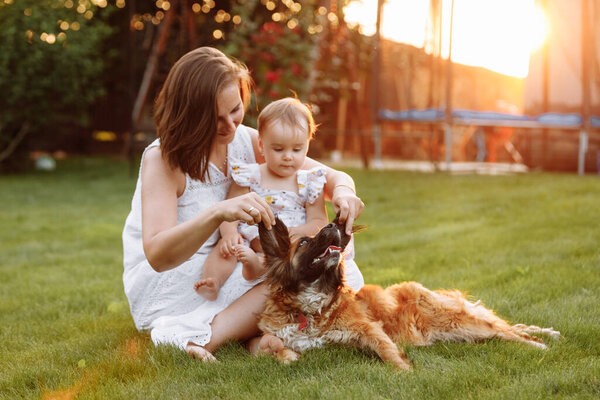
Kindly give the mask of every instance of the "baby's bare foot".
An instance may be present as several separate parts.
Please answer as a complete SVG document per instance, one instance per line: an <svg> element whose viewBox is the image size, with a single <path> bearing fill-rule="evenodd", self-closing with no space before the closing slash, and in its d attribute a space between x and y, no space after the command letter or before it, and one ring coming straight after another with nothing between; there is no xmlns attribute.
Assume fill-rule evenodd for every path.
<svg viewBox="0 0 600 400"><path fill-rule="evenodd" d="M215 357L206 349L193 343L187 343L185 350L186 352L191 358L200 360L203 362L213 362L217 361Z"/></svg>
<svg viewBox="0 0 600 400"><path fill-rule="evenodd" d="M264 272L264 266L262 261L260 257L248 246L239 245L235 247L235 252L237 260L243 264L242 274L245 279L250 280L254 280L260 278Z"/></svg>
<svg viewBox="0 0 600 400"><path fill-rule="evenodd" d="M197 293L205 298L210 301L214 301L218 297L218 293L219 287L216 281L212 278L207 278L202 280L198 281L194 284L194 288Z"/></svg>

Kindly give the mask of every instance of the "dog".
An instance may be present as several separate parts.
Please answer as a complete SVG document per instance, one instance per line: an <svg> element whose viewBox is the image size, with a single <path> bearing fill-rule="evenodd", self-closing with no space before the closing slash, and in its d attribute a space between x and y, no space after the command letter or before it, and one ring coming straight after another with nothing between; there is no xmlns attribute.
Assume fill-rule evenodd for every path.
<svg viewBox="0 0 600 400"><path fill-rule="evenodd" d="M323 228L313 237L304 237L291 243L286 225L278 219L272 229L259 228L260 240L265 257L265 281L269 287L265 308L258 325L264 334L276 336L283 342L282 348L266 351L285 363L297 360L301 351L331 343L340 343L374 351L380 358L401 370L410 370L411 365L402 347L405 343L423 347L439 341L453 341L476 342L493 338L524 343L543 349L547 348L542 340L529 335L542 333L557 339L561 334L553 329L520 324L511 325L481 303L468 301L462 291L430 290L416 282L406 282L393 285L385 289L374 285L366 285L356 292L344 284L343 252L350 239L337 217L334 221Z"/></svg>

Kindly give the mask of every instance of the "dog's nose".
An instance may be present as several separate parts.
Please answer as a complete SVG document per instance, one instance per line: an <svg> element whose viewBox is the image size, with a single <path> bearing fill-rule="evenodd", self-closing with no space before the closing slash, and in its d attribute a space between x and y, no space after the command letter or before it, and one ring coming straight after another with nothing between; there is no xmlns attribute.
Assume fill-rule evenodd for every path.
<svg viewBox="0 0 600 400"><path fill-rule="evenodd" d="M325 227L330 229L334 228L337 228L336 225L337 224L331 223L330 223Z"/></svg>

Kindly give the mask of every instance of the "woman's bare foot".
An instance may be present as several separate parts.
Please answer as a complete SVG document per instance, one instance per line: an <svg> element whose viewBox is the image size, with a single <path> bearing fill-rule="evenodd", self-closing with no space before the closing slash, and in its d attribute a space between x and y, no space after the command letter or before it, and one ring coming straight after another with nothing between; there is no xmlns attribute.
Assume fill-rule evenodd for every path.
<svg viewBox="0 0 600 400"><path fill-rule="evenodd" d="M264 268L263 261L250 247L242 245L237 245L234 250L236 255L237 260L243 264L242 275L247 280L254 280L260 278L264 272Z"/></svg>
<svg viewBox="0 0 600 400"><path fill-rule="evenodd" d="M260 341L262 338L262 336L256 336L246 341L245 346L248 352L253 355L258 355L259 351L259 347Z"/></svg>
<svg viewBox="0 0 600 400"><path fill-rule="evenodd" d="M261 353L265 353L274 355L278 352L284 349L283 341L279 338L275 336L269 334L265 334L260 340L258 347L258 351Z"/></svg>
<svg viewBox="0 0 600 400"><path fill-rule="evenodd" d="M208 278L197 281L194 285L194 288L197 293L202 296L206 299L210 301L216 300L218 296L219 286L216 280L212 278Z"/></svg>
<svg viewBox="0 0 600 400"><path fill-rule="evenodd" d="M284 349L284 346L282 340L275 336L268 334L263 335L265 336L257 336L250 339L246 342L246 347L249 352L253 355L257 355L263 353L274 355L280 350Z"/></svg>
<svg viewBox="0 0 600 400"><path fill-rule="evenodd" d="M200 360L203 362L216 362L217 360L210 352L201 346L195 344L190 342L186 346L185 351L191 358Z"/></svg>
<svg viewBox="0 0 600 400"><path fill-rule="evenodd" d="M290 349L286 348L280 338L266 333L261 339L257 338L251 339L248 346L249 350L252 354L262 354L260 353L268 354L273 356L285 364L288 364L299 359L299 354ZM255 345L257 341L259 345Z"/></svg>

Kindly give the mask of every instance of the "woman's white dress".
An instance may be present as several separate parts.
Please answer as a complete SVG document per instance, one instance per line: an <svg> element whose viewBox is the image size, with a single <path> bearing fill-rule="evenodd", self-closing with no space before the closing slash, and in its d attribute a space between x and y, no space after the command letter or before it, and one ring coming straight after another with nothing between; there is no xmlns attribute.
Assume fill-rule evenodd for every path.
<svg viewBox="0 0 600 400"><path fill-rule="evenodd" d="M218 229L213 234L191 258L176 268L160 273L154 271L148 262L143 251L141 219L141 167L133 198L131 211L126 220L123 235L124 259L124 272L123 276L124 290L129 302L131 313L137 330L151 330L151 336L154 343L172 344L184 349L189 340L199 345L204 345L210 341L211 333L210 324L215 316L257 283L246 281L241 274L241 263L237 264L235 270L221 288L216 301L208 301L194 291L194 283L201 278L204 261L219 239ZM205 209L226 198L232 181L231 176L226 176L211 163L209 167L210 180L203 182L192 179L186 174L186 187L183 194L178 198L178 224L188 220ZM252 142L249 132L250 128L240 125L237 130L234 140L228 145L228 165L255 163ZM145 149L144 154L149 148L159 146L157 139ZM363 279L357 269L361 284Z"/></svg>

